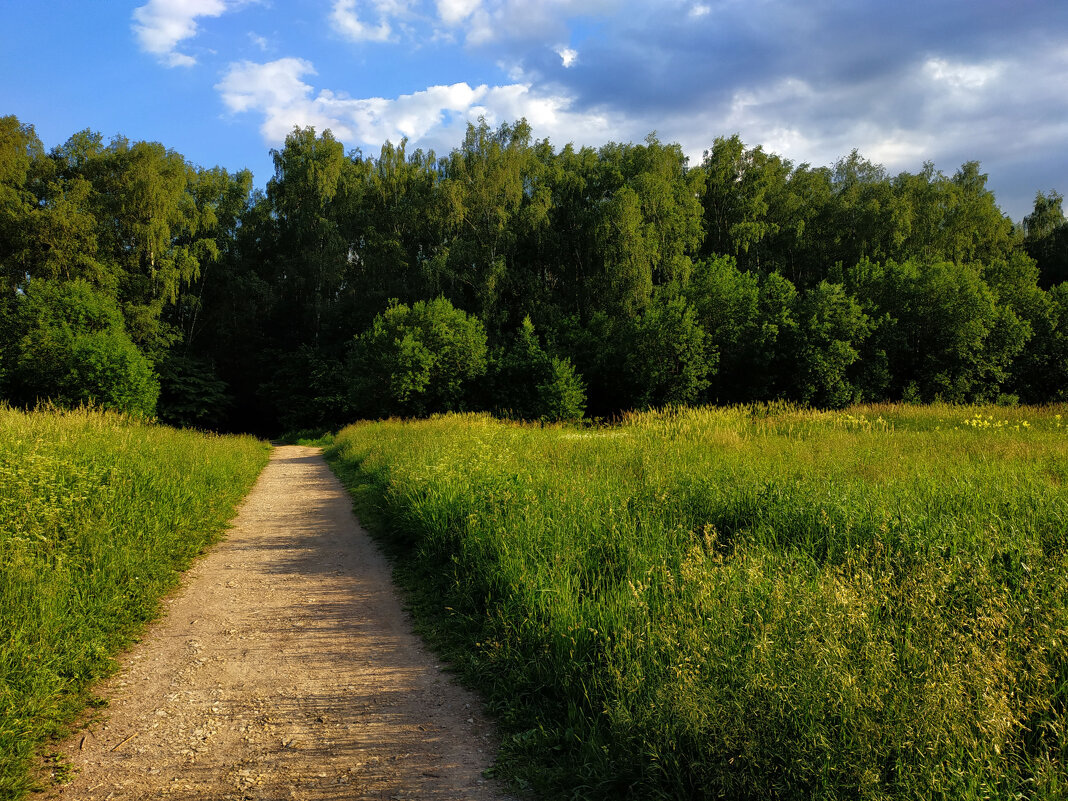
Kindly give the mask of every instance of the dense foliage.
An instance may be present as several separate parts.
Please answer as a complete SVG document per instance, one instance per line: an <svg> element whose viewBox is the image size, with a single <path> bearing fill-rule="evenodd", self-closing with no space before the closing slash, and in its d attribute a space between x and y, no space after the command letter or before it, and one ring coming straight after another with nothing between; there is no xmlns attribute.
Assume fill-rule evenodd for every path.
<svg viewBox="0 0 1068 801"><path fill-rule="evenodd" d="M689 165L679 146L658 141L560 149L533 137L527 123L470 126L463 142L445 157L386 143L377 157L345 151L330 133L296 128L274 155L275 171L264 192L252 191L250 173L198 168L162 145L82 132L47 153L30 125L0 118L0 396L24 405L44 396L64 404L88 400L180 424L267 431L336 427L356 417L482 409L533 419L564 419L666 404L784 399L825 407L880 400L1040 402L1064 397L1068 367L1068 228L1057 191L1039 192L1033 212L1017 225L1001 213L977 163L966 163L950 177L926 163L920 172L892 176L854 151L829 168L797 164L731 137L714 139L701 164ZM56 322L57 308L97 308L96 317ZM41 357L46 368L31 377L23 367Z"/></svg>
<svg viewBox="0 0 1068 801"><path fill-rule="evenodd" d="M69 407L89 403L133 414L152 415L160 389L149 361L127 335L121 313L114 299L80 279L64 282L47 279L33 280L14 300L10 331L8 399L29 405L45 400Z"/></svg>
<svg viewBox="0 0 1068 801"><path fill-rule="evenodd" d="M418 301L411 307L395 303L373 320L370 329L355 339L351 352L350 381L354 393L351 404L366 417L384 417L394 415L423 416L432 411L447 411L462 408L470 383L486 372L486 336L481 324L453 306L447 299L440 298L429 302Z"/></svg>
<svg viewBox="0 0 1068 801"><path fill-rule="evenodd" d="M30 786L29 768L35 751L61 732L88 700L90 683L114 669L113 654L131 641L158 610L158 599L176 583L179 571L220 534L268 458L268 446L249 437L224 437L143 424L133 417L88 411L24 413L0 406L0 626L0 799L20 798Z"/></svg>
<svg viewBox="0 0 1068 801"><path fill-rule="evenodd" d="M534 427L498 422L484 415L450 415L427 421L359 423L341 430L328 456L355 492L360 512L397 556L397 571L433 639L486 695L505 732L498 772L550 798L665 798L901 800L1063 799L1068 789L1068 566L1068 431L1060 407L879 406L828 412L755 406L632 414L615 427Z"/></svg>

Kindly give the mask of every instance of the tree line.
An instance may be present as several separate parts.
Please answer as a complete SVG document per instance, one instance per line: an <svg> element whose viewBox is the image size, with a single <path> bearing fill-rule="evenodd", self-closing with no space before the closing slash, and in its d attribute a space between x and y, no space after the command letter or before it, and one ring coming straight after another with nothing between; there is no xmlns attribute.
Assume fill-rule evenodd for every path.
<svg viewBox="0 0 1068 801"><path fill-rule="evenodd" d="M680 147L649 136L644 142L577 148L534 139L528 123L470 125L461 144L444 157L386 142L377 157L346 150L329 132L296 127L273 154L274 174L263 191L254 189L250 172L198 167L164 145L83 131L47 152L30 124L0 117L0 398L14 404L94 402L181 425L262 432L336 427L353 419L480 408L523 419L562 420L667 404L726 403L782 399L828 408L860 401L1041 402L1068 400L1068 228L1057 192L1038 192L1033 211L1018 225L1001 212L976 161L947 176L928 163L918 172L892 175L855 151L828 168L798 164L732 137L716 138L699 165L690 166Z"/></svg>

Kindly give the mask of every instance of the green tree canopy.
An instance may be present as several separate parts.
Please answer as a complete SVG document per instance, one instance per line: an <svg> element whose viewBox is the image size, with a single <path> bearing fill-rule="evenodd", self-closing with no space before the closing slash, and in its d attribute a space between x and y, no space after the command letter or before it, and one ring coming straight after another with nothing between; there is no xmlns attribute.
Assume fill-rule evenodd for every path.
<svg viewBox="0 0 1068 801"><path fill-rule="evenodd" d="M869 333L868 319L855 299L849 296L842 285L821 281L818 285L807 292L798 304L799 337L798 370L795 392L798 400L819 407L841 408L859 400L861 396L860 388L853 382L852 371L860 357L860 348Z"/></svg>
<svg viewBox="0 0 1068 801"><path fill-rule="evenodd" d="M718 359L717 354L709 348L708 336L698 321L694 309L682 297L670 298L657 297L635 322L626 367L635 388L638 408L693 404L709 385L709 376L715 372Z"/></svg>
<svg viewBox="0 0 1068 801"><path fill-rule="evenodd" d="M1037 263L1040 275L1040 282L1043 287L1049 287L1068 280L1068 222L1065 218L1062 207L1063 197L1060 193L1052 190L1046 193L1040 192L1036 194L1033 210L1023 221L1025 247L1027 252Z"/></svg>
<svg viewBox="0 0 1068 801"><path fill-rule="evenodd" d="M913 261L878 264L866 260L847 272L847 285L875 323L865 359L870 364L886 364L889 387L869 385L868 392L875 397L931 401L966 402L996 399L1008 377L1012 360L1023 350L1031 331L1010 307L1000 305L976 266L940 261L926 263Z"/></svg>
<svg viewBox="0 0 1068 801"><path fill-rule="evenodd" d="M586 404L585 385L569 360L552 355L544 351L530 318L526 316L510 345L499 350L492 359L491 374L492 397L488 398L486 405L500 413L521 419L554 422L582 418Z"/></svg>

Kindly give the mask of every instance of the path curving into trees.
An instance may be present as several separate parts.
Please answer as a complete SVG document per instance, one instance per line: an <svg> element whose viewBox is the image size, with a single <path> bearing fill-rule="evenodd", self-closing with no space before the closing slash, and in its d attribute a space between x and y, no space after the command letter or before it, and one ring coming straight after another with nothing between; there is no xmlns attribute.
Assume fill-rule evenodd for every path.
<svg viewBox="0 0 1068 801"><path fill-rule="evenodd" d="M492 763L493 733L474 696L451 683L413 632L391 583L389 567L353 517L349 497L314 447L279 447L245 502L228 537L190 569L180 590L166 601L165 615L126 656L121 671L99 691L111 701L96 723L72 737L62 749L75 773L72 780L49 793L53 798L89 800L163 798L200 799L495 799L503 796L481 773Z"/></svg>

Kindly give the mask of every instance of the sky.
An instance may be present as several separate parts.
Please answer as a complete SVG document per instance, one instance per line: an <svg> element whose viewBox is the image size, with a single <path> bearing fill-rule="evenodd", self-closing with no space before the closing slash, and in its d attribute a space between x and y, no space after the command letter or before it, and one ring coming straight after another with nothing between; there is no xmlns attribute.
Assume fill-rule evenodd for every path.
<svg viewBox="0 0 1068 801"><path fill-rule="evenodd" d="M744 0L280 0L0 0L0 105L0 115L13 114L34 128L49 149L82 129L162 143L201 167L250 168L260 188L273 174L271 155L295 125L328 129L349 148L374 156L386 139L444 154L461 143L466 125L483 117L493 126L526 117L535 136L558 147L641 141L653 131L662 142L678 142L695 166L717 136L739 134L745 143L812 166L831 165L854 149L892 173L919 171L927 160L950 176L966 161L979 161L1003 210L1018 222L1030 211L1037 191L1068 193L1068 3L1064 0Z"/></svg>

